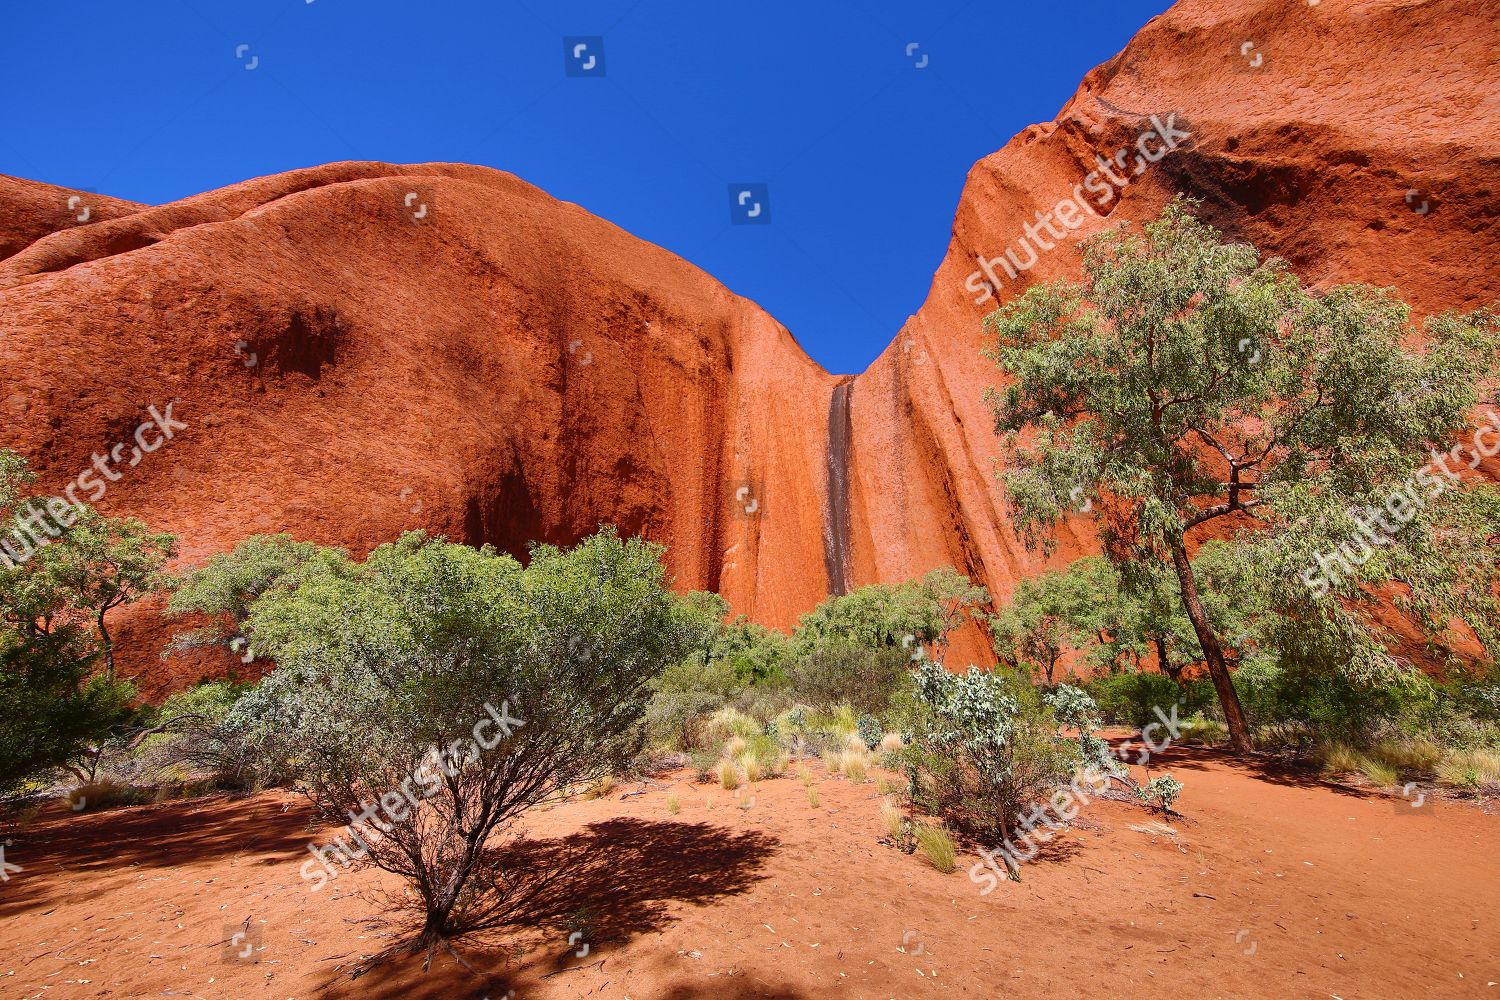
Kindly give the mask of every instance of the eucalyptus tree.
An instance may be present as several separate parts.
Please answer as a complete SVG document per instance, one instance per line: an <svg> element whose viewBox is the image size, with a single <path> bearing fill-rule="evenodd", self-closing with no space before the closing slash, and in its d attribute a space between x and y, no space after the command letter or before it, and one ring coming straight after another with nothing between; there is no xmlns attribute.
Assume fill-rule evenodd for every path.
<svg viewBox="0 0 1500 1000"><path fill-rule="evenodd" d="M1008 459L1004 477L1019 533L1028 544L1049 546L1060 519L1082 511L1092 516L1107 555L1126 576L1169 566L1225 714L1233 748L1248 750L1251 735L1189 551L1207 533L1229 539L1240 556L1238 570L1282 625L1266 633L1283 656L1340 669L1364 680L1395 678L1411 668L1390 653L1391 637L1371 613L1372 600L1391 598L1438 644L1460 619L1488 646L1493 642L1495 494L1488 488L1459 488L1456 471L1430 472L1429 458L1459 435L1494 374L1498 319L1492 311L1434 317L1414 331L1409 308L1390 291L1352 284L1309 291L1279 258L1262 259L1251 245L1226 243L1179 198L1138 233L1126 227L1103 233L1086 245L1083 280L1035 286L987 318L995 340L987 351L1009 382L987 394ZM1390 529L1372 537L1371 518ZM1352 539L1373 542L1353 551Z"/></svg>

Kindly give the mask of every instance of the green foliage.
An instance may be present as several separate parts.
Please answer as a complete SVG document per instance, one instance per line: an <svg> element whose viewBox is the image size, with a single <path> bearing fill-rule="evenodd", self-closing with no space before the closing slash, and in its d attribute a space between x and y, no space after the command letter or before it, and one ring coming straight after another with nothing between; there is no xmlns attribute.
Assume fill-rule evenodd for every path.
<svg viewBox="0 0 1500 1000"><path fill-rule="evenodd" d="M175 541L170 535L153 533L139 520L106 518L85 506L30 495L34 479L23 457L0 449L0 533L7 547L0 563L0 758L0 792L17 788L30 777L54 768L74 767L81 776L94 770L105 745L120 735L132 716L133 686L114 677L113 642L105 618L111 612L171 585L162 567L175 553ZM103 675L93 675L102 663Z"/></svg>
<svg viewBox="0 0 1500 1000"><path fill-rule="evenodd" d="M1080 650L1100 641L1107 629L1120 626L1118 583L1117 575L1105 560L1093 558L1076 561L1066 572L1048 571L1020 582L1008 604L990 620L994 647L1002 664L1053 685L1056 671L1067 649Z"/></svg>
<svg viewBox="0 0 1500 1000"><path fill-rule="evenodd" d="M1308 750L1317 742L1334 741L1366 747L1406 714L1415 698L1427 699L1426 691L1419 695L1414 687L1398 685L1378 686L1360 684L1339 673L1262 663L1242 667L1238 679L1247 712L1257 725L1264 727L1271 743Z"/></svg>
<svg viewBox="0 0 1500 1000"><path fill-rule="evenodd" d="M1411 672L1389 653L1391 634L1371 613L1379 586L1401 578L1408 590L1396 603L1440 646L1452 621L1461 620L1491 648L1496 614L1490 586L1500 551L1484 543L1500 525L1500 500L1492 487L1450 488L1429 496L1389 546L1320 593L1305 576L1323 553L1358 535L1350 509L1381 506L1461 430L1493 374L1500 317L1489 311L1434 318L1424 326L1424 349L1413 351L1408 309L1387 290L1345 285L1316 294L1302 287L1282 260L1260 260L1253 247L1225 243L1178 199L1138 234L1120 228L1087 244L1084 282L1035 286L988 318L996 340L990 354L1012 381L989 396L1006 448L1006 484L1018 531L1028 544L1050 547L1061 518L1089 506L1108 555L1123 572L1174 573L1238 745L1245 733L1214 625L1186 602L1197 586L1186 557L1186 532L1210 520L1228 518L1239 590L1273 617L1261 637L1282 661L1371 681Z"/></svg>
<svg viewBox="0 0 1500 1000"><path fill-rule="evenodd" d="M1179 714L1184 717L1210 709L1214 701L1213 687L1206 680L1180 684L1161 674L1127 669L1110 674L1097 675L1086 682L1085 687L1097 702L1104 721L1110 724L1122 724L1138 728L1159 720L1156 712L1169 713L1174 705L1180 705Z"/></svg>
<svg viewBox="0 0 1500 1000"><path fill-rule="evenodd" d="M862 714L856 722L856 733L868 749L873 750L878 746L884 736L884 731L878 719L869 714Z"/></svg>
<svg viewBox="0 0 1500 1000"><path fill-rule="evenodd" d="M1136 795L1143 802L1164 813L1171 811L1173 805L1183 790L1183 784L1170 776L1160 776L1137 788Z"/></svg>
<svg viewBox="0 0 1500 1000"><path fill-rule="evenodd" d="M789 689L797 699L816 709L828 711L847 705L857 713L876 714L885 711L913 664L909 654L901 647L871 648L834 644L815 648L801 655L788 672Z"/></svg>
<svg viewBox="0 0 1500 1000"><path fill-rule="evenodd" d="M0 628L0 797L21 789L34 777L75 763L89 746L112 733L129 717L134 688L127 682L91 674L98 657L92 646L67 629L27 638L12 628Z"/></svg>
<svg viewBox="0 0 1500 1000"><path fill-rule="evenodd" d="M921 579L893 585L872 583L846 595L830 597L802 617L791 643L792 654L801 657L818 650L839 647L874 649L900 648L916 654L918 645L934 644L940 651L946 648L948 634L990 600L988 593L951 568L941 568L928 573Z"/></svg>
<svg viewBox="0 0 1500 1000"><path fill-rule="evenodd" d="M926 660L917 666L908 713L901 721L909 739L900 754L911 779L913 800L921 807L944 818L960 831L991 840L1007 837L1021 810L1070 777L1078 760L1074 743L1057 736L1057 720L1030 683L1010 673L975 670L955 675Z"/></svg>
<svg viewBox="0 0 1500 1000"><path fill-rule="evenodd" d="M713 643L710 654L711 658L728 665L742 685L761 684L778 681L783 678L790 653L790 642L785 634L739 617L724 627Z"/></svg>
<svg viewBox="0 0 1500 1000"><path fill-rule="evenodd" d="M286 534L251 536L237 545L231 552L213 555L204 566L187 576L168 602L168 614L199 614L215 619L214 625L175 637L174 648L184 648L222 644L238 638L255 600L278 582L292 577L310 563L333 568L346 563L348 554L341 549L326 548L307 542L299 542Z"/></svg>
<svg viewBox="0 0 1500 1000"><path fill-rule="evenodd" d="M721 660L711 660L706 665L701 657L692 657L669 666L651 682L653 696L646 713L646 727L651 744L659 747L690 751L704 746L708 736L706 731L709 718L714 712L732 701L744 686L733 665Z"/></svg>
<svg viewBox="0 0 1500 1000"><path fill-rule="evenodd" d="M288 775L253 744L242 727L228 720L235 706L254 686L222 678L204 682L170 696L158 708L145 711L142 722L150 727L133 751L133 764L138 776L157 781L174 781L209 788L223 788L238 791L254 791L286 781Z"/></svg>
<svg viewBox="0 0 1500 1000"><path fill-rule="evenodd" d="M130 518L105 518L86 506L69 507L68 525L53 523L58 535L36 549L28 560L11 568L0 565L0 617L28 635L41 635L69 625L92 631L108 676L114 676L113 643L105 618L113 610L173 586L163 567L176 553L176 540L170 534L150 532L143 522ZM18 526L24 517L17 513L11 523ZM12 526L13 535L22 529Z"/></svg>
<svg viewBox="0 0 1500 1000"><path fill-rule="evenodd" d="M228 721L246 731L271 757L291 763L324 815L342 822L379 798L420 783L425 805L400 815L387 811L388 832L369 837L371 862L406 879L426 916L422 937L428 942L499 922L510 905L496 860L484 846L526 809L561 790L609 775L639 753L651 679L706 640L707 601L677 598L663 574L660 547L603 530L568 551L545 545L534 547L527 568L487 547L478 550L413 533L375 550L362 565L341 556L315 560L270 587L253 604L244 626L258 650L275 659L279 668L237 704ZM514 726L498 723L496 714L521 720Z"/></svg>

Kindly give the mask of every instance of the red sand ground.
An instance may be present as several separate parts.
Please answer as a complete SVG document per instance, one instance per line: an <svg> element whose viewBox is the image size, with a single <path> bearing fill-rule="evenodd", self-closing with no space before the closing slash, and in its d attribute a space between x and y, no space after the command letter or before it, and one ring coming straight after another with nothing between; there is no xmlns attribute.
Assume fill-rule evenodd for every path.
<svg viewBox="0 0 1500 1000"><path fill-rule="evenodd" d="M524 927L458 948L482 974L474 977L441 952L426 975L413 957L392 961L351 982L355 963L392 943L394 930L369 919L379 908L362 894L395 887L381 873L351 873L314 895L297 876L310 833L302 800L279 792L231 802L222 796L97 814L49 813L13 837L5 858L25 869L0 886L0 996L33 998L126 996L516 998L928 997L941 995L1051 997L1317 998L1500 997L1500 925L1493 906L1500 886L1500 817L1481 806L1445 800L1414 811L1408 801L1198 749L1173 749L1157 759L1186 783L1182 818L1164 829L1140 806L1099 800L1023 876L984 897L966 875L972 854L947 876L883 843L877 788L817 774L820 807L811 807L796 777L762 781L748 810L736 794L677 775L678 815L668 812L665 788L618 787L608 799L571 802L528 818L530 858L572 852L585 869L541 899ZM246 922L259 936L252 962L228 960L223 942ZM589 954L568 943L568 917L593 912Z"/></svg>

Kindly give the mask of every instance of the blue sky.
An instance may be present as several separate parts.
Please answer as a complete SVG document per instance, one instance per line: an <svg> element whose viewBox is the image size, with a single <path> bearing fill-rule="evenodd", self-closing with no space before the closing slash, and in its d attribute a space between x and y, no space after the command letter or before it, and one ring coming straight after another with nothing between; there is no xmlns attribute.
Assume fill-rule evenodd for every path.
<svg viewBox="0 0 1500 1000"><path fill-rule="evenodd" d="M336 160L461 161L500 167L685 257L777 316L823 366L839 374L863 371L922 301L948 242L955 208L968 167L1029 124L1052 118L1088 69L1113 56L1168 0L1054 3L881 0L740 4L653 0L439 0L423 3L382 0L53 0L9 6L0 46L0 87L7 96L6 128L0 131L0 172L157 204L252 177ZM732 223L733 185L760 185L745 206L768 202L753 222ZM575 59L566 38L587 38Z"/></svg>

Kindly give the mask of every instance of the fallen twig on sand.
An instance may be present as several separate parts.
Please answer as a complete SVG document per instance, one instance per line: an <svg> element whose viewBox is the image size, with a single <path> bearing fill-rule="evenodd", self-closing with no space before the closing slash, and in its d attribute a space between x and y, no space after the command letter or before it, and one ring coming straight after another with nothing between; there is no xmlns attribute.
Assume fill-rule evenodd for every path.
<svg viewBox="0 0 1500 1000"><path fill-rule="evenodd" d="M542 975L540 978L545 979L558 975L576 971L580 971L596 967L602 967L607 959L601 959L596 962L584 965L566 968Z"/></svg>

